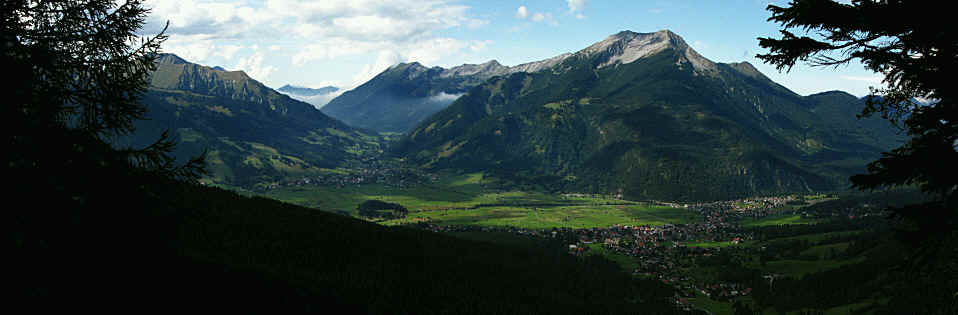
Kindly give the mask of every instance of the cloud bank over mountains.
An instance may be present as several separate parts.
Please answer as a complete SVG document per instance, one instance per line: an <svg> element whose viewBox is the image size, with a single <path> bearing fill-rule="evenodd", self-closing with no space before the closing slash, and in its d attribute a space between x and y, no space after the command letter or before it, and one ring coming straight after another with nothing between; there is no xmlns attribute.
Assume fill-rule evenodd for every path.
<svg viewBox="0 0 958 315"><path fill-rule="evenodd" d="M369 64L351 78L353 82L339 82L343 87L363 82L395 62L416 61L428 64L465 49L482 49L489 42L464 40L438 34L439 31L460 27L475 28L488 24L487 20L471 17L468 13L470 8L453 1L440 0L418 1L303 1L297 0L231 1L154 0L147 3L153 10L144 35L156 34L169 20L168 39L163 49L199 63L210 63L213 57L232 62L228 67L245 71L258 80L269 82L277 68L266 54L274 58L285 58L282 62L298 68L311 62L353 57L369 54L376 55L376 62Z"/></svg>

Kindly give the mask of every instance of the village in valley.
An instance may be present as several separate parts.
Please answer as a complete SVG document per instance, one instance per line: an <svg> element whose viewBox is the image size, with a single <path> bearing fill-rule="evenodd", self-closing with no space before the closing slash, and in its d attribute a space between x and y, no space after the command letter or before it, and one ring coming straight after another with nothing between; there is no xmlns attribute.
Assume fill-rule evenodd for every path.
<svg viewBox="0 0 958 315"><path fill-rule="evenodd" d="M522 238L535 239L575 256L603 255L629 268L634 277L658 280L677 289L673 302L682 309L696 309L703 299L728 303L750 296L754 290L753 283L723 279L702 273L700 267L720 268L724 264L735 263L744 265L765 266L767 258L777 256L766 244L765 235L756 235L755 227L768 229L785 228L791 225L809 225L841 214L843 219L853 220L880 214L867 206L844 209L842 214L804 211L804 206L833 199L823 194L807 199L803 196L792 196L753 198L718 202L683 204L657 202L656 205L666 205L675 210L699 214L701 221L675 224L649 225L614 224L602 227L580 228L559 227L536 229L505 226L447 225L432 223L428 217L416 220L414 227L441 233L506 233ZM768 269L761 274L772 288L775 279L787 276ZM840 235L848 226L821 227L821 233ZM808 232L807 228L796 233Z"/></svg>
<svg viewBox="0 0 958 315"><path fill-rule="evenodd" d="M784 290L789 280L863 261L855 249L856 240L884 218L884 204L824 194L771 196L712 202L688 203L625 200L618 194L552 193L490 189L490 179L482 174L434 174L368 161L368 167L317 177L283 181L261 191L264 195L364 219L384 225L427 230L460 238L537 248L583 258L600 256L616 263L635 278L655 280L676 289L672 301L681 310L729 310L734 303L751 303L760 294L764 300ZM366 199L403 206L409 211L378 217L366 217L354 211Z"/></svg>

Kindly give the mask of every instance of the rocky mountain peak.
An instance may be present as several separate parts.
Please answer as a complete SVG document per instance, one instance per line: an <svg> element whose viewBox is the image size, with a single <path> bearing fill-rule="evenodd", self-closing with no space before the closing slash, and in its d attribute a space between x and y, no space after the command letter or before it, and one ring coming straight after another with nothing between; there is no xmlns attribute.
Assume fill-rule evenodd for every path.
<svg viewBox="0 0 958 315"><path fill-rule="evenodd" d="M626 30L612 35L582 50L578 53L590 56L599 55L606 59L597 67L601 68L618 64L627 64L648 56L658 53L667 49L672 49L679 53L681 57L677 64L691 64L696 73L705 74L714 73L717 69L716 65L696 52L678 35L668 30L662 30L651 33L639 33Z"/></svg>
<svg viewBox="0 0 958 315"><path fill-rule="evenodd" d="M156 60L156 64L188 64L188 62L180 57L174 54L170 53L161 53Z"/></svg>
<svg viewBox="0 0 958 315"><path fill-rule="evenodd" d="M565 53L554 57L543 60L521 64L510 68L510 72L524 72L531 73L546 70L552 68L563 61L574 54L569 53Z"/></svg>
<svg viewBox="0 0 958 315"><path fill-rule="evenodd" d="M418 77L428 72L431 69L424 66L418 62L415 61L410 63L401 63L395 66L394 66L383 72L384 73L392 71L400 71L408 79L413 79Z"/></svg>
<svg viewBox="0 0 958 315"><path fill-rule="evenodd" d="M444 78L456 76L470 76L491 77L497 75L505 74L509 68L500 64L497 60L491 60L481 64L465 64L448 69L444 69L440 75L440 77Z"/></svg>

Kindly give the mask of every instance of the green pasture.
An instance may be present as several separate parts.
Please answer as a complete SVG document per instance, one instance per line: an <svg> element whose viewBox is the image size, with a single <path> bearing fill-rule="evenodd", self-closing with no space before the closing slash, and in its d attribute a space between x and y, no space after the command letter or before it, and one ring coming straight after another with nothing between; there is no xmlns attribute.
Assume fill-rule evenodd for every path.
<svg viewBox="0 0 958 315"><path fill-rule="evenodd" d="M738 244L734 244L730 241L721 241L719 242L691 242L685 243L685 246L692 247L714 248L719 247L728 247L733 245L737 245Z"/></svg>
<svg viewBox="0 0 958 315"><path fill-rule="evenodd" d="M733 302L724 302L713 300L708 297L700 292L696 291L695 293L695 297L687 299L696 306L696 308L707 310L714 314L734 314ZM747 298L740 298L744 300Z"/></svg>
<svg viewBox="0 0 958 315"><path fill-rule="evenodd" d="M831 259L803 260L791 259L768 261L765 266L755 263L748 264L750 268L758 269L768 273L775 273L798 278L808 274L830 270L846 265L860 263L867 259L864 257L857 257L850 259L837 260Z"/></svg>
<svg viewBox="0 0 958 315"><path fill-rule="evenodd" d="M314 186L308 185L296 187L285 187L265 192L266 197L272 198L304 206L330 211L345 211L354 213L357 206L364 201L374 199L395 203L399 203L411 211L424 208L437 207L469 207L491 200L478 193L466 190L447 189L423 185L405 188L401 188L379 184L366 184L368 185L326 186Z"/></svg>
<svg viewBox="0 0 958 315"><path fill-rule="evenodd" d="M854 231L843 231L820 233L809 234L787 237L773 239L776 240L805 240L809 242L820 242L832 238L855 235L863 233L863 231Z"/></svg>
<svg viewBox="0 0 958 315"><path fill-rule="evenodd" d="M786 215L784 216L770 216L758 219L747 218L742 220L742 225L746 227L774 226L783 225L812 224L820 222L820 219L808 218L804 218L800 215Z"/></svg>
<svg viewBox="0 0 958 315"><path fill-rule="evenodd" d="M516 207L507 206L482 207L474 209L457 209L422 211L411 211L405 219L383 222L388 225L411 223L423 220L433 223L443 225L507 226L534 229L546 229L554 227L582 228L607 227L615 224L632 225L656 225L690 223L700 220L700 214L683 209L635 204L627 205L582 205L545 207L529 206Z"/></svg>
<svg viewBox="0 0 958 315"><path fill-rule="evenodd" d="M844 242L840 243L830 244L814 246L806 250L801 252L802 255L808 255L818 257L825 257L833 252L837 253L841 253L845 251L850 244L850 242Z"/></svg>
<svg viewBox="0 0 958 315"><path fill-rule="evenodd" d="M410 211L406 219L381 222L387 225L407 224L426 218L432 223L447 224L501 226L512 226L529 228L574 227L603 227L615 224L640 224L659 225L669 223L684 223L700 219L698 214L680 209L645 205L640 203L600 197L566 196L536 192L514 191L493 191L482 188L483 173L472 173L445 176L433 183L401 187L378 184L335 186L309 185L277 188L262 194L267 197L328 211L344 211L355 215L357 205L367 200L373 199L400 204Z"/></svg>
<svg viewBox="0 0 958 315"><path fill-rule="evenodd" d="M605 248L605 246L601 244L587 244L588 250L587 255L598 255L607 259L610 261L614 262L628 272L632 272L640 266L639 258L625 255L619 254L609 249Z"/></svg>

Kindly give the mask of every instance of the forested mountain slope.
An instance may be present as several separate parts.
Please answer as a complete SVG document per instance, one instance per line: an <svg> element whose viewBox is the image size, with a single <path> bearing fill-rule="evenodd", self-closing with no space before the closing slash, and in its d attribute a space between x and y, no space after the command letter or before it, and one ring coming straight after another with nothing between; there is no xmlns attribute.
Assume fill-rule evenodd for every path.
<svg viewBox="0 0 958 315"><path fill-rule="evenodd" d="M554 190L620 193L627 197L681 200L724 199L750 195L837 189L847 187L847 176L863 169L866 162L893 146L895 139L887 138L889 125L832 117L861 109L861 100L820 96L803 97L769 80L748 63L728 64L715 63L699 55L677 35L667 30L654 33L621 32L567 57L547 71L531 73L520 72L493 78L474 88L448 108L424 120L392 152L428 168L486 170L518 182L533 182Z"/></svg>

